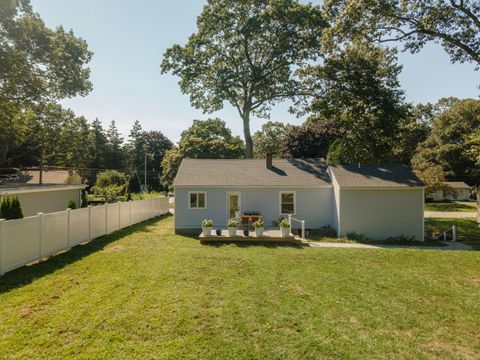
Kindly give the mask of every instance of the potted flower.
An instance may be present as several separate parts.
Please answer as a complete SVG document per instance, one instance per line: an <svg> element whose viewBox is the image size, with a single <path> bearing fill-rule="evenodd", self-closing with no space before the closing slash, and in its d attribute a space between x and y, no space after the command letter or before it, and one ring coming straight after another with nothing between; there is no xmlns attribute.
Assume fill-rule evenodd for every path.
<svg viewBox="0 0 480 360"><path fill-rule="evenodd" d="M260 218L252 224L255 229L256 236L259 237L263 236L264 228L265 226L263 218Z"/></svg>
<svg viewBox="0 0 480 360"><path fill-rule="evenodd" d="M238 223L236 220L236 219L233 218L228 220L227 224L229 236L232 237L236 235Z"/></svg>
<svg viewBox="0 0 480 360"><path fill-rule="evenodd" d="M284 237L288 237L290 233L290 224L288 220L288 219L285 218L279 222L279 226L281 230L281 236Z"/></svg>
<svg viewBox="0 0 480 360"><path fill-rule="evenodd" d="M209 219L206 219L202 221L202 232L204 236L211 236L211 233L213 225L214 225L213 220Z"/></svg>

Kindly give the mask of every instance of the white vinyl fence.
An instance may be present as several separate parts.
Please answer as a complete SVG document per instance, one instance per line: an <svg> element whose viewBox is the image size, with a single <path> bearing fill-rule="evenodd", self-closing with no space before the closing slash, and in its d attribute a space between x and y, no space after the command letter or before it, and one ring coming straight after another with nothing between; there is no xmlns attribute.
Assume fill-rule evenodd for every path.
<svg viewBox="0 0 480 360"><path fill-rule="evenodd" d="M44 214L40 213L34 216L16 220L8 220L0 219L0 275L35 261L40 261L46 257L63 250L68 250L73 246L90 241L94 239L126 227L167 213L169 209L168 197L122 202L77 209Z"/></svg>

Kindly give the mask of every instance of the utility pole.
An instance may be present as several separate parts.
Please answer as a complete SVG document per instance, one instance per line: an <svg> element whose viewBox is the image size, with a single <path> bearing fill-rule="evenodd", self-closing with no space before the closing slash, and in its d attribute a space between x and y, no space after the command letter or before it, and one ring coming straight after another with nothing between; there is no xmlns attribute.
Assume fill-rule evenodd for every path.
<svg viewBox="0 0 480 360"><path fill-rule="evenodd" d="M144 192L147 192L147 155L145 155L144 170Z"/></svg>
<svg viewBox="0 0 480 360"><path fill-rule="evenodd" d="M40 161L39 178L39 184L42 185L43 183L43 171L44 153L44 143L42 138L41 152Z"/></svg>

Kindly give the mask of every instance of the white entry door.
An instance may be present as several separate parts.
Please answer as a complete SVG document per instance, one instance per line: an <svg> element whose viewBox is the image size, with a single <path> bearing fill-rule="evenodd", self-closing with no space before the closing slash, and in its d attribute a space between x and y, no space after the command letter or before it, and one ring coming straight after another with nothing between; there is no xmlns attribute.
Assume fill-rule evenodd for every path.
<svg viewBox="0 0 480 360"><path fill-rule="evenodd" d="M238 217L241 211L241 193L239 192L228 192L227 195L227 219L235 218Z"/></svg>

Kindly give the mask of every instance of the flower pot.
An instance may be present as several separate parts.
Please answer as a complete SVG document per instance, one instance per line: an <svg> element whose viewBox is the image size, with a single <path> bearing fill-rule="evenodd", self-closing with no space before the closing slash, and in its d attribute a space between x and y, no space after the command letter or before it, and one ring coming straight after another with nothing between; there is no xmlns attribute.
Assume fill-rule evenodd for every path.
<svg viewBox="0 0 480 360"><path fill-rule="evenodd" d="M211 236L212 228L213 227L202 227L202 230L203 236Z"/></svg>
<svg viewBox="0 0 480 360"><path fill-rule="evenodd" d="M288 237L290 234L290 228L286 227L282 227L280 228L281 230L281 236L284 237Z"/></svg>
<svg viewBox="0 0 480 360"><path fill-rule="evenodd" d="M256 236L259 237L263 236L264 228L265 227L256 227L255 230Z"/></svg>
<svg viewBox="0 0 480 360"><path fill-rule="evenodd" d="M230 237L232 237L236 235L237 229L236 227L228 227L228 233Z"/></svg>

